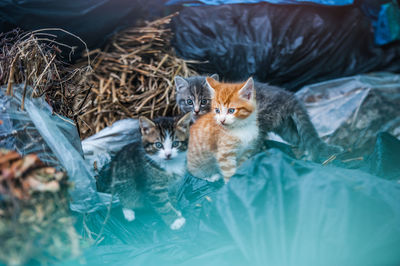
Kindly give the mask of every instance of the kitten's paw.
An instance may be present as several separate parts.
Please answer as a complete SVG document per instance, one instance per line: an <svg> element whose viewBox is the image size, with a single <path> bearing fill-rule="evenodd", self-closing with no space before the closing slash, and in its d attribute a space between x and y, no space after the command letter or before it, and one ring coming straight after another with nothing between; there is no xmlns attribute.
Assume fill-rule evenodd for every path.
<svg viewBox="0 0 400 266"><path fill-rule="evenodd" d="M184 217L180 217L176 219L170 226L171 229L173 230L177 230L181 228L185 223L186 221Z"/></svg>
<svg viewBox="0 0 400 266"><path fill-rule="evenodd" d="M124 208L122 209L125 219L130 222L134 220L135 220L135 212L133 210Z"/></svg>
<svg viewBox="0 0 400 266"><path fill-rule="evenodd" d="M221 175L217 174L216 174L212 175L212 176L208 178L204 178L206 181L211 182L215 182L219 180L220 178L221 180Z"/></svg>

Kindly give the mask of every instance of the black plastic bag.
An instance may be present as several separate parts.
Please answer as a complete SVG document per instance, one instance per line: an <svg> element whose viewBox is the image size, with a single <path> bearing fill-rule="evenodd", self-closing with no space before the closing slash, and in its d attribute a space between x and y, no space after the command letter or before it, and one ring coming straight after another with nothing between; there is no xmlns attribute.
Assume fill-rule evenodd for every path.
<svg viewBox="0 0 400 266"><path fill-rule="evenodd" d="M179 15L173 19L172 26L174 34L173 45L179 55L186 59L197 60L204 63L194 64L198 71L206 73L218 73L226 80L233 81L244 80L251 76L262 82L267 82L295 91L305 84L346 76L380 70L396 72L400 71L400 46L398 41L383 47L374 44L373 32L370 20L356 6L334 7L302 5L277 5L265 3L256 4L238 4L215 6L197 6L183 8Z"/></svg>

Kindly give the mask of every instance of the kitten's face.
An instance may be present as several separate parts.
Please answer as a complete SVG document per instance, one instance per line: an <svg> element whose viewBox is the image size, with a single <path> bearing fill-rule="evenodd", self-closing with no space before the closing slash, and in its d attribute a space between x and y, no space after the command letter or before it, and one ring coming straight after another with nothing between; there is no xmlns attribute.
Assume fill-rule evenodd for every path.
<svg viewBox="0 0 400 266"><path fill-rule="evenodd" d="M139 121L142 137L142 143L148 157L162 166L168 163L174 163L174 161L184 158L187 148L189 137L189 126L191 118L190 113L180 118L164 117L157 118L153 121L144 117L140 117Z"/></svg>
<svg viewBox="0 0 400 266"><path fill-rule="evenodd" d="M212 101L212 110L215 114L215 119L220 125L230 128L232 128L246 125L246 119L254 112L256 107L254 84L252 77L244 83L221 83L211 78L207 78L206 81L211 94L213 96Z"/></svg>
<svg viewBox="0 0 400 266"><path fill-rule="evenodd" d="M209 112L211 107L211 97L209 89L207 87L205 77L201 76L195 77L183 78L179 76L175 76L175 81L177 96L177 102L180 108L184 113L191 112L194 121L202 115ZM215 74L211 76L218 81L218 76L219 75Z"/></svg>

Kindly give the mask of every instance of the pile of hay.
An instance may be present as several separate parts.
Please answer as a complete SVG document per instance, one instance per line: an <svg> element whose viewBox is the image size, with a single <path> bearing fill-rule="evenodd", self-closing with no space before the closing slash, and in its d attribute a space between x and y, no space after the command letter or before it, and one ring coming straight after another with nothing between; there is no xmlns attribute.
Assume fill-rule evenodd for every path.
<svg viewBox="0 0 400 266"><path fill-rule="evenodd" d="M87 89L91 91L89 96L82 94L80 98L88 98L82 110L78 120L81 136L86 137L91 135L110 125L117 120L125 118L133 118L143 115L152 118L156 116L175 115L179 113L175 100L175 90L173 80L176 75L186 76L197 75L195 71L189 68L185 61L176 57L170 43L172 35L169 24L175 14L147 23L143 26L129 28L114 35L104 50L97 49L88 53L92 59L93 72L87 76Z"/></svg>
<svg viewBox="0 0 400 266"><path fill-rule="evenodd" d="M143 115L152 118L156 116L177 115L179 111L175 101L175 93L173 80L176 75L186 76L197 75L195 71L188 67L184 60L176 57L170 43L172 33L169 25L171 18L177 14L172 15L147 23L143 26L129 28L114 35L105 48L91 51L86 50L83 60L75 65L67 64L68 60L65 56L65 49L73 53L77 48L57 41L57 31L78 37L61 29L46 29L25 33L17 30L7 33L0 33L0 44L3 48L0 52L0 85L7 85L7 94L12 95L13 84L22 84L33 87L33 97L44 96L55 113L65 116L75 121L82 139L92 135L116 121L125 118L133 118Z"/></svg>
<svg viewBox="0 0 400 266"><path fill-rule="evenodd" d="M36 155L32 154L22 157L14 151L0 150L0 262L8 265L35 264L50 264L79 255L79 238L74 228L73 221L69 213L68 198L68 191L69 185L66 175L62 172L58 172L53 168L44 166Z"/></svg>
<svg viewBox="0 0 400 266"><path fill-rule="evenodd" d="M89 61L82 67L73 66L67 63L69 59L65 57L65 51L69 50L72 54L77 47L72 47L57 41L57 33L71 34L61 29L44 29L25 33L18 30L0 34L0 45L2 48L0 51L0 85L7 85L7 94L12 96L12 90L13 84L24 84L25 90L28 85L33 87L33 96L36 97L44 96L52 108L54 112L75 120L79 112L79 104L76 104L76 96L84 93L85 87L85 77L91 70ZM63 47L64 52L58 48ZM80 40L78 36L72 35Z"/></svg>

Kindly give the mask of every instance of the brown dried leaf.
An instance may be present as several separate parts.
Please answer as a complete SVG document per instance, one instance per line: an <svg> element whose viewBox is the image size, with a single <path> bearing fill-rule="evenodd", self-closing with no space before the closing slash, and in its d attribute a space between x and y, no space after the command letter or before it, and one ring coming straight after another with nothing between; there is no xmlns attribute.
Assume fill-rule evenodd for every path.
<svg viewBox="0 0 400 266"><path fill-rule="evenodd" d="M60 184L56 181L54 180L47 183L41 182L34 178L30 177L29 177L26 182L28 182L30 186L32 191L49 192L56 192L60 190Z"/></svg>
<svg viewBox="0 0 400 266"><path fill-rule="evenodd" d="M11 162L13 160L20 159L21 157L17 152L13 151L9 151L9 152L5 154L1 154L0 157L0 165L5 163L7 162Z"/></svg>
<svg viewBox="0 0 400 266"><path fill-rule="evenodd" d="M24 157L22 161L23 163L18 168L16 172L15 177L20 177L26 173L30 168L36 165L41 165L40 161L36 154L31 154L24 156Z"/></svg>

